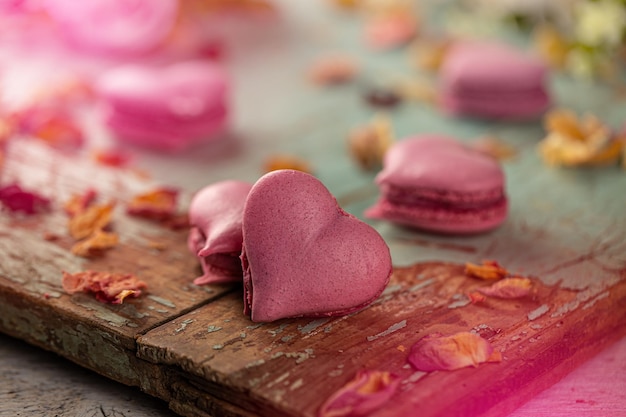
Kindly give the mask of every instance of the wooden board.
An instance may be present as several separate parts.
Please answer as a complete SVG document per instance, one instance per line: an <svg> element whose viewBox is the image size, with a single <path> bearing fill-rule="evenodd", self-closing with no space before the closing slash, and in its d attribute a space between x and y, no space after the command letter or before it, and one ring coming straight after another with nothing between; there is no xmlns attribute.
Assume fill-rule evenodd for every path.
<svg viewBox="0 0 626 417"><path fill-rule="evenodd" d="M131 172L97 168L83 156L60 155L30 141L15 141L3 180L17 179L26 187L39 187L56 202L53 213L31 219L0 214L0 330L66 357L80 365L164 399L176 413L187 416L312 416L328 395L348 381L359 368L390 370L402 377L401 389L377 415L406 415L415 406L425 415L504 415L625 333L626 176L619 167L565 170L545 168L536 153L537 141L544 136L540 123L501 123L449 118L425 103L408 103L388 113L399 138L422 132L444 132L465 141L492 134L517 151L517 157L504 163L511 211L506 223L490 234L462 237L435 236L379 222L372 223L388 242L397 271L384 295L372 307L351 316L326 320L285 320L260 326L243 317L240 291L227 287L198 288L190 284L199 267L185 246L186 234L125 216L122 205L133 194L154 186ZM363 102L364 82L324 91L310 87L302 74L313 57L340 45L363 60L363 81L411 73L403 51L373 54L360 43L361 27L346 15L337 16L315 3L294 3L290 22L244 33L242 39L230 45L229 69L233 73L235 89L233 131L228 138L174 157L135 150L138 165L150 170L162 184L182 186L186 192L180 208L184 209L190 193L213 181L230 178L254 181L261 173L265 158L274 153L289 153L304 157L346 210L360 217L377 196L373 172L362 172L346 153L345 137L351 128L370 120L376 111ZM69 254L71 243L59 205L73 192L93 186L119 201L113 228L121 234L122 245L99 259L86 261ZM413 373L404 360L412 343L433 331L455 332L462 330L479 332L503 353L503 362L451 372ZM121 306L102 305L87 295L65 295L60 287L61 270L76 271L89 268L136 273L148 283L150 292ZM533 278L536 293L527 300L468 304L464 294L479 283L462 275L461 264L494 258L512 271ZM609 85L585 83L558 75L551 82L555 105L601 115L607 123L617 127L624 119L626 108ZM90 145L108 143L96 126L90 125ZM164 251L150 249L150 240L163 244ZM61 236L57 241L43 240L46 232ZM23 89L31 88L30 79L24 78Z"/></svg>
<svg viewBox="0 0 626 417"><path fill-rule="evenodd" d="M3 215L0 290L0 327L2 331L58 353L90 369L168 401L172 409L183 415L264 416L313 417L324 400L362 369L388 370L402 378L401 387L389 403L376 415L404 415L419 408L424 416L460 415L503 416L626 332L626 269L609 265L622 262L624 241L613 241L610 234L591 242L591 256L560 255L558 245L549 251L556 259L553 270L540 277L510 259L511 271L533 277L533 295L519 300L489 300L472 305L466 295L486 283L465 275L461 263L435 261L395 268L392 280L381 297L366 310L340 318L282 320L274 323L256 324L243 315L242 292L230 287L196 287L189 283L198 272L197 263L186 248L186 233L127 216L121 208L133 193L154 186L128 172L97 167L84 160L59 154L27 140L11 148L6 173L28 187L39 187L45 180L47 193L56 203L53 212L30 219ZM91 261L70 254L71 240L66 234L66 219L58 204L71 192L97 183L105 198L114 196L120 201L113 228L122 235L122 245ZM433 331L449 334L470 330L488 339L503 355L503 362L450 372L414 372L405 360L412 344ZM87 294L66 295L61 288L61 272L87 269L136 273L149 284L148 294L118 306L101 304ZM414 235L396 228L388 241L414 248L426 247L474 258L479 250L473 245ZM557 279L560 269L578 265L578 258L592 260L602 273ZM157 240L164 246L160 251L151 249L148 242ZM42 238L45 232L60 236L51 242ZM499 248L490 247L493 255L500 260ZM518 253L519 258L528 259L528 254ZM99 178L96 183L84 178Z"/></svg>

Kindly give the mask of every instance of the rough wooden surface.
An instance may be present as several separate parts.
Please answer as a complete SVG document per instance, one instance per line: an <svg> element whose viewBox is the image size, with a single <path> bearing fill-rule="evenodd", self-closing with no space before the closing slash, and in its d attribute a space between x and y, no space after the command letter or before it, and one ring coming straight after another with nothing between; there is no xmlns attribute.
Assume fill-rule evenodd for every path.
<svg viewBox="0 0 626 417"><path fill-rule="evenodd" d="M151 190L154 184L134 178L132 174L95 166L88 161L62 155L37 143L16 142L10 149L5 167L5 178L18 180L23 187L42 190L53 200L52 212L29 218L3 213L0 218L2 238L0 242L0 328L4 332L63 355L84 366L130 385L138 385L142 377L151 382L151 370L143 369L135 357L135 339L137 335L189 311L226 291L228 287L198 287L191 284L193 277L199 273L195 260L185 248L187 233L183 230L175 231L145 220L132 218L125 213L124 205L135 192ZM121 245L93 259L81 258L69 252L74 240L68 236L67 221L62 206L71 193L94 187L98 190L101 201L118 200L112 227L120 235ZM121 305L106 305L95 300L93 296L79 293L71 296L65 293L61 284L63 271L77 272L90 269L100 271L136 274L148 284L148 291L139 299L128 299ZM162 249L154 249L150 242L157 242ZM55 239L44 239L44 235L54 235Z"/></svg>
<svg viewBox="0 0 626 417"><path fill-rule="evenodd" d="M211 292L188 285L198 268L184 246L185 235L124 217L119 206L114 227L122 234L122 246L92 264L69 255L64 216L57 212L34 220L1 217L0 324L2 331L61 354L85 366L163 398L182 416L249 415L249 410L268 415L311 413L324 397L345 382L358 367L383 367L400 372L404 382L391 409L400 409L432 392L426 386L443 384L448 391L478 388L473 394L483 396L481 378L510 376L506 383L494 387L510 394L514 381L529 381L492 411L492 400L480 402L485 415L503 414L548 385L623 333L624 296L626 176L619 168L564 170L546 168L536 154L536 143L544 134L539 122L511 124L448 118L426 103L407 103L388 114L399 137L425 132L447 133L465 141L491 134L517 150L517 157L504 163L512 211L506 223L491 234L461 238L434 236L380 222L372 223L388 241L395 264L402 267L419 262L451 262L456 264L490 258L537 280L538 297L516 302L466 305L460 289L473 283L460 277L416 287L426 281L398 277L378 303L358 315L326 321L294 320L256 327L241 315L241 296L237 291L219 298L227 289L216 287ZM227 138L179 156L160 155L129 148L137 157L136 163L154 173L159 181L192 192L212 181L229 178L253 181L261 174L265 158L276 153L291 153L308 159L317 174L348 211L360 217L377 196L372 173L359 170L346 151L345 137L352 128L369 120L376 111L361 100L369 79L389 79L413 73L402 50L375 55L362 46L360 26L348 15L331 12L320 2L285 2L285 19L270 27L232 27L239 37L229 44L228 66L235 84L233 130ZM57 175L65 166L86 164L79 158L49 159L42 147L25 146L9 160L15 177L59 200L89 185L122 200L149 185L130 173L103 174L88 164L64 176ZM405 349L419 336L437 328L470 330L475 327L504 351L505 361L451 373L416 374L404 366ZM148 281L151 296L129 301L123 306L104 306L85 295L68 296L60 292L60 271L86 268L132 269ZM626 109L611 86L556 76L550 81L556 106L597 113L615 128L623 122ZM363 72L359 82L333 90L316 89L306 82L304 72L317 55L341 48L361 60ZM30 371L0 381L4 396L0 402L14 408L20 392L36 389L49 374ZM577 391L566 397L596 417L611 414L593 411L594 391ZM2 87L28 93L48 80L23 78ZM110 145L108 136L90 124L89 145ZM40 60L29 61L26 51L19 51L24 66L46 68ZM155 252L147 246L149 240L163 241L168 250ZM50 61L47 66L71 71L71 61ZM107 402L100 414L115 415L118 404ZM46 231L63 236L53 243L40 239ZM428 297L435 295L438 308L426 314ZM528 312L545 310L549 311L528 323ZM315 396L305 397L304 383L314 385ZM0 363L15 374L18 370L9 358ZM458 411L459 396L456 403L434 404ZM623 399L614 409L619 416L625 412ZM6 356L21 356L19 345ZM79 391L70 383L69 395ZM144 274L163 277L151 281ZM294 398L306 398L301 405Z"/></svg>
<svg viewBox="0 0 626 417"><path fill-rule="evenodd" d="M557 381L579 363L593 355L602 346L620 337L626 312L614 308L626 304L626 277L601 295L592 297L579 309L567 312L562 309L577 298L578 291L544 286L537 279L531 298L515 300L488 299L485 303L471 304L465 295L486 283L465 276L462 267L452 264L432 263L397 269L385 293L375 304L356 314L339 318L285 320L267 324L254 324L241 315L241 294L233 293L147 333L138 339L139 357L156 364L166 364L180 369L189 379L189 383L203 392L263 416L314 416L324 400L350 380L360 368L390 371L402 377L401 389L376 416L408 415L418 409L423 416L504 416L541 390ZM412 344L425 335L437 332L453 334L462 331L474 331L489 340L504 356L503 363L482 365L475 369L427 374L413 371L407 364L406 357Z"/></svg>

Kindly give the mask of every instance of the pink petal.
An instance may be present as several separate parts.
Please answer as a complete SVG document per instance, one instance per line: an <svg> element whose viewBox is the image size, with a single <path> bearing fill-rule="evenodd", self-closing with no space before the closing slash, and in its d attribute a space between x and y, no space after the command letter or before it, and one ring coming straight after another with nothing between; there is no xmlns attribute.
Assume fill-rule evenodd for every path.
<svg viewBox="0 0 626 417"><path fill-rule="evenodd" d="M16 184L12 184L0 188L0 203L11 212L22 212L28 215L33 215L50 209L50 200L34 192L28 191Z"/></svg>
<svg viewBox="0 0 626 417"><path fill-rule="evenodd" d="M349 382L342 388L334 394L323 404L318 413L318 417L355 417L364 416L379 408L387 402L393 395L399 384L399 378L388 372L367 370L362 370L357 373L354 379Z"/></svg>
<svg viewBox="0 0 626 417"><path fill-rule="evenodd" d="M440 333L434 333L424 337L411 347L411 351L408 357L408 362L417 370L429 372L439 370L453 370L469 366L476 366L481 363L489 361L499 361L497 356L492 356L493 349L487 340L476 334L468 332L462 332L449 336L444 336Z"/></svg>
<svg viewBox="0 0 626 417"><path fill-rule="evenodd" d="M506 278L495 283L490 286L478 289L478 291L485 295L498 298L509 299L521 298L528 295L532 287L532 283L530 279L521 277L512 277L510 278Z"/></svg>

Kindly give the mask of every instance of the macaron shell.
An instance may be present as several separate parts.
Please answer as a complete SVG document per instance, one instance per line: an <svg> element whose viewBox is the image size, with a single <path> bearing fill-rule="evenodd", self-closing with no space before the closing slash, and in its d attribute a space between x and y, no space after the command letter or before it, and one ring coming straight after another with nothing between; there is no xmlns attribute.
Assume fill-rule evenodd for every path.
<svg viewBox="0 0 626 417"><path fill-rule="evenodd" d="M494 159L467 147L452 138L440 135L423 135L406 139L393 145L385 156L383 169L376 179L381 191L381 195L376 203L365 211L365 217L385 220L434 232L448 234L464 234L484 232L495 228L505 220L508 212L508 204L504 191L505 181L503 172L499 164Z"/></svg>
<svg viewBox="0 0 626 417"><path fill-rule="evenodd" d="M63 0L43 0L41 6L55 21L59 26L66 40L83 50L92 52L119 55L134 55L146 53L161 45L172 30L178 16L178 2L174 0L135 0L131 2L116 0L91 0L85 1Z"/></svg>
<svg viewBox="0 0 626 417"><path fill-rule="evenodd" d="M246 309L253 321L265 322L287 317L306 316L312 317L344 314L364 307L378 297L388 282L392 268L389 250L383 239L373 228L342 210L334 198L321 182L311 175L299 171L279 170L265 175L253 186L245 206L243 225L244 246L242 258L244 267L244 286Z"/></svg>
<svg viewBox="0 0 626 417"><path fill-rule="evenodd" d="M192 227L188 241L189 248L200 260L204 273L203 283L241 281L241 270L233 267L232 257L238 258L241 252L243 240L242 229L243 211L246 199L253 184L244 181L228 180L209 185L198 192L192 199L189 210L189 220ZM234 271L239 274L233 275ZM239 266L241 262L236 262Z"/></svg>
<svg viewBox="0 0 626 417"><path fill-rule="evenodd" d="M550 99L545 91L538 90L521 93L517 93L513 96L508 95L500 97L485 96L444 92L440 98L440 104L444 112L453 115L463 115L481 117L493 119L517 120L521 121L535 118L549 107L550 103Z"/></svg>
<svg viewBox="0 0 626 417"><path fill-rule="evenodd" d="M225 129L228 119L228 98L229 88L227 76L219 66L205 61L188 61L161 68L136 65L129 65L114 69L102 75L96 83L95 89L102 103L106 124L115 134L118 139L138 145L168 151L181 151L199 141L215 137Z"/></svg>
<svg viewBox="0 0 626 417"><path fill-rule="evenodd" d="M465 41L455 44L447 54L440 70L440 75L444 90L467 91L493 91L502 92L531 90L543 85L547 70L545 64L537 57L506 44L493 42L475 41Z"/></svg>
<svg viewBox="0 0 626 417"><path fill-rule="evenodd" d="M449 191L463 193L470 193L502 188L504 181L504 175L500 166L494 159L470 148L450 137L443 135L425 134L418 137L410 137L396 143L389 149L384 158L384 168L377 176L375 182L380 185L389 184L397 187L420 188Z"/></svg>
<svg viewBox="0 0 626 417"><path fill-rule="evenodd" d="M145 114L152 115L161 113L180 118L192 118L197 115L201 115L220 105L226 98L228 92L227 75L219 66L205 61L187 61L164 67L154 67L139 65L127 65L115 68L103 74L96 82L96 90L100 97L104 98L110 106L121 109L126 113L137 115Z"/></svg>

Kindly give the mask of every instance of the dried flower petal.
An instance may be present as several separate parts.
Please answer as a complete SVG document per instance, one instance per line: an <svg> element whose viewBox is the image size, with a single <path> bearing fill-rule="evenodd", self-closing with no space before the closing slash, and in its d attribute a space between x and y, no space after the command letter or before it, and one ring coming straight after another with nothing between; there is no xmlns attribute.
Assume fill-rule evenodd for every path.
<svg viewBox="0 0 626 417"><path fill-rule="evenodd" d="M490 361L498 362L498 355L492 356L494 350L487 340L474 333L466 332L462 332L449 336L444 336L440 333L435 333L425 336L412 346L411 351L407 359L410 364L417 370L428 372L439 370L453 370L471 366L475 367L482 363Z"/></svg>
<svg viewBox="0 0 626 417"><path fill-rule="evenodd" d="M163 221L170 219L175 215L176 211L178 196L178 190L170 188L158 188L149 192L137 195L131 200L127 207L127 213L134 216Z"/></svg>
<svg viewBox="0 0 626 417"><path fill-rule="evenodd" d="M106 150L102 149L103 150L98 150L93 153L93 159L99 164L118 168L122 168L128 165L131 160L131 155L125 152L118 150L110 149Z"/></svg>
<svg viewBox="0 0 626 417"><path fill-rule="evenodd" d="M559 31L555 27L548 25L543 25L536 28L533 33L534 43L540 54L551 67L560 69L564 67L567 60L567 55L571 50L571 46Z"/></svg>
<svg viewBox="0 0 626 417"><path fill-rule="evenodd" d="M49 210L51 204L50 200L34 192L28 191L22 188L17 184L11 184L0 188L0 203L11 212L22 212L27 215L32 215Z"/></svg>
<svg viewBox="0 0 626 417"><path fill-rule="evenodd" d="M81 212L77 212L74 216L70 218L68 226L70 235L75 239L83 239L91 235L98 230L103 229L110 223L115 203L108 203L108 204L88 206L86 210Z"/></svg>
<svg viewBox="0 0 626 417"><path fill-rule="evenodd" d="M548 134L539 145L539 151L545 162L550 165L571 166L594 166L616 164L625 145L623 140L613 134L609 128L593 115L586 115L579 120L574 113L568 110L561 110L557 109L547 114L544 123Z"/></svg>
<svg viewBox="0 0 626 417"><path fill-rule="evenodd" d="M308 173L311 173L312 171L310 164L305 160L301 158L291 155L274 155L267 160L265 164L265 172L269 172L277 170L285 169L289 169L296 170Z"/></svg>
<svg viewBox="0 0 626 417"><path fill-rule="evenodd" d="M354 417L365 416L384 405L393 395L399 384L399 378L392 374L382 371L362 370L357 373L354 379L349 382L332 396L323 404L318 413L318 417Z"/></svg>
<svg viewBox="0 0 626 417"><path fill-rule="evenodd" d="M507 299L511 299L524 297L528 295L532 287L532 283L530 279L522 277L513 277L509 278L505 278L487 287L477 289L483 294L493 297Z"/></svg>
<svg viewBox="0 0 626 417"><path fill-rule="evenodd" d="M517 150L500 139L492 136L486 136L476 140L472 144L472 148L494 158L500 161L510 159L516 156Z"/></svg>
<svg viewBox="0 0 626 417"><path fill-rule="evenodd" d="M351 133L348 139L350 152L352 156L359 164L363 169L373 169L381 166L383 158L387 150L395 140L390 120L382 115L377 115L371 123L355 130Z"/></svg>
<svg viewBox="0 0 626 417"><path fill-rule="evenodd" d="M90 270L71 274L64 271L62 283L64 290L71 295L77 292L93 293L98 301L105 303L117 304L121 304L126 297L139 297L143 289L147 288L146 283L140 280L135 276L131 274L120 274L104 272L99 272Z"/></svg>
<svg viewBox="0 0 626 417"><path fill-rule="evenodd" d="M465 263L465 273L469 276L486 280L498 280L505 277L509 274L507 270L501 266L495 261L485 260L487 261L483 261L481 265L477 265L472 263Z"/></svg>
<svg viewBox="0 0 626 417"><path fill-rule="evenodd" d="M480 303L486 300L486 296L478 292L472 292L468 294L468 298L469 298L471 303L473 304Z"/></svg>
<svg viewBox="0 0 626 417"><path fill-rule="evenodd" d="M437 72L443 61L452 44L452 40L445 38L420 38L412 43L409 50L409 56L411 60L418 69L422 69L428 71Z"/></svg>
<svg viewBox="0 0 626 417"><path fill-rule="evenodd" d="M320 58L310 67L308 76L314 84L326 86L327 85L334 85L346 83L352 81L358 72L359 69L357 63L351 57L337 56L328 56L326 57Z"/></svg>
<svg viewBox="0 0 626 417"><path fill-rule="evenodd" d="M71 252L77 256L86 257L91 257L96 255L107 249L115 247L119 242L119 238L116 233L106 232L102 230L97 230L87 238L77 243L72 247Z"/></svg>
<svg viewBox="0 0 626 417"><path fill-rule="evenodd" d="M84 212L94 201L97 197L97 192L94 188L90 188L81 193L77 193L72 196L64 205L64 209L66 213L70 217L74 216L79 213Z"/></svg>
<svg viewBox="0 0 626 417"><path fill-rule="evenodd" d="M386 49L395 48L406 44L416 37L417 29L417 20L412 14L399 14L394 13L384 16L378 16L369 20L366 25L365 30L366 44L373 49Z"/></svg>
<svg viewBox="0 0 626 417"><path fill-rule="evenodd" d="M49 105L35 105L15 114L19 129L23 133L27 135L33 136L43 141L50 146L57 149L74 150L80 149L84 143L84 136L82 130L68 111Z"/></svg>

